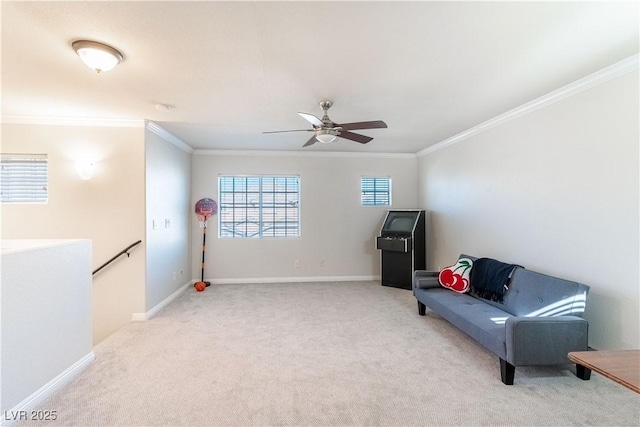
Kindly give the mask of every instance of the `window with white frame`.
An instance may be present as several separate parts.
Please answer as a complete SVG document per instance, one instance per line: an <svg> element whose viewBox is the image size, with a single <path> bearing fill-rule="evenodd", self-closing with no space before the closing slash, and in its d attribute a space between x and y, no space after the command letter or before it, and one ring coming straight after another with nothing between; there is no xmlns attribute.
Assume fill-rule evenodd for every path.
<svg viewBox="0 0 640 427"><path fill-rule="evenodd" d="M0 201L3 203L46 203L48 200L48 168L47 155L41 154L2 154L0 157Z"/></svg>
<svg viewBox="0 0 640 427"><path fill-rule="evenodd" d="M296 176L226 176L219 176L218 184L219 192L219 203L219 238L283 238L300 237L300 178Z"/></svg>
<svg viewBox="0 0 640 427"><path fill-rule="evenodd" d="M391 177L361 177L361 205L366 206L391 206Z"/></svg>

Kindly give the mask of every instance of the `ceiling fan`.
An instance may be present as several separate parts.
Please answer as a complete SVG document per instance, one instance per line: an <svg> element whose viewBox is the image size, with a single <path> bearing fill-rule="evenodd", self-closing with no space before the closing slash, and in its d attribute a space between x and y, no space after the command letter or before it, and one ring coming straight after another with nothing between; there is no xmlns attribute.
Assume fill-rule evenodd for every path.
<svg viewBox="0 0 640 427"><path fill-rule="evenodd" d="M298 114L313 125L311 129L273 131L262 132L263 134L289 132L297 132L306 131L316 133L302 147L310 146L316 142L327 143L334 142L338 137L348 139L363 144L370 142L374 138L351 132L353 130L383 128L387 128L386 122L380 121L372 121L348 123L339 124L332 121L328 116L327 111L334 103L329 100L324 100L319 103L324 112L322 120L311 114L300 112Z"/></svg>

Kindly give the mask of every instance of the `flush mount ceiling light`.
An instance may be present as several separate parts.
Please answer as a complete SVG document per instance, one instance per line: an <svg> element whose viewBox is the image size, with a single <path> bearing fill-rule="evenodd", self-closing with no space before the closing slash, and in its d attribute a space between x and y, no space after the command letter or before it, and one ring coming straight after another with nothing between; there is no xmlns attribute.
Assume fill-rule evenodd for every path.
<svg viewBox="0 0 640 427"><path fill-rule="evenodd" d="M84 63L89 67L99 73L113 69L117 64L121 62L124 58L121 52L110 46L98 42L85 40L78 40L72 43L72 47Z"/></svg>

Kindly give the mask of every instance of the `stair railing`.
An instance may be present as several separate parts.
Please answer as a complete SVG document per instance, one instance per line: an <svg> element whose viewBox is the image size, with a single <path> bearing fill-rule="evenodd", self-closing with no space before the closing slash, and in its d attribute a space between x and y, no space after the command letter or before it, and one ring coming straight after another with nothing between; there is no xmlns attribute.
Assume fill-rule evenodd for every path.
<svg viewBox="0 0 640 427"><path fill-rule="evenodd" d="M93 271L92 275L94 275L102 269L118 258L122 255L126 254L128 258L130 255L128 251L132 248L141 243L141 239L128 246L113 257L95 270Z"/></svg>

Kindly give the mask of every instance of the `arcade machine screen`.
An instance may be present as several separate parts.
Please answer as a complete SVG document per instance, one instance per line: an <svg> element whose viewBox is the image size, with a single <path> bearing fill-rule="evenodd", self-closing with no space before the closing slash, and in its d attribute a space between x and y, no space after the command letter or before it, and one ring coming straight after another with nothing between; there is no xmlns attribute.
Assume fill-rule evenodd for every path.
<svg viewBox="0 0 640 427"><path fill-rule="evenodd" d="M382 234L385 235L399 233L410 233L413 231L419 212L408 212L390 211L388 214L382 229Z"/></svg>

